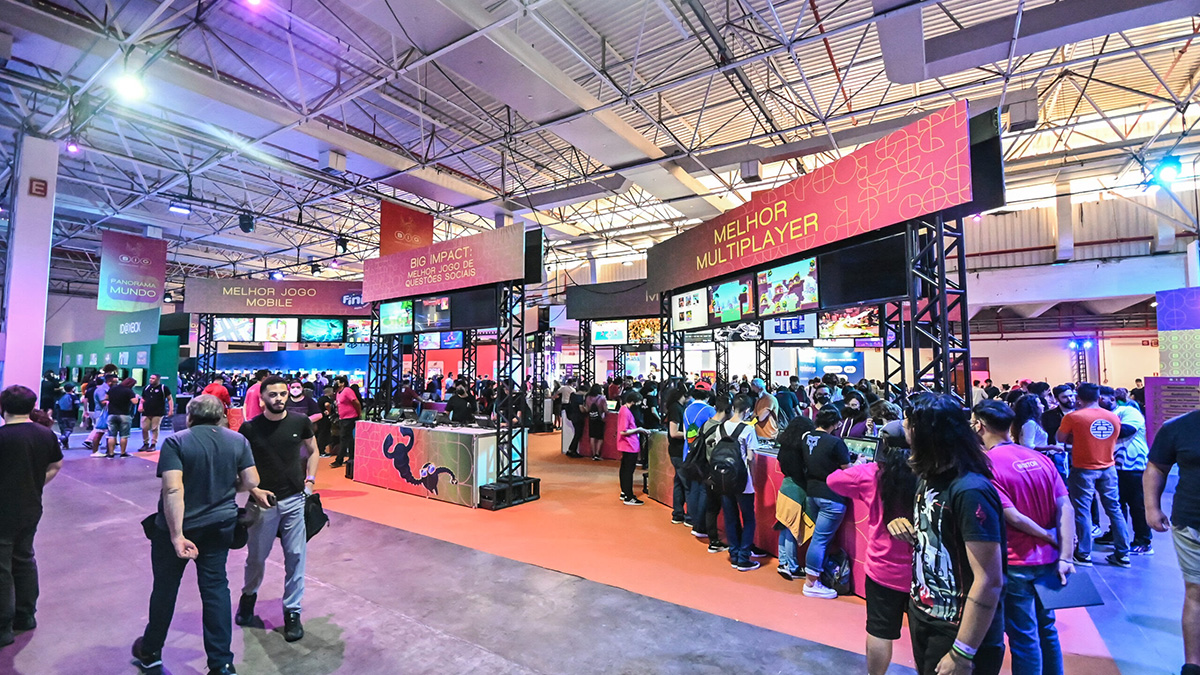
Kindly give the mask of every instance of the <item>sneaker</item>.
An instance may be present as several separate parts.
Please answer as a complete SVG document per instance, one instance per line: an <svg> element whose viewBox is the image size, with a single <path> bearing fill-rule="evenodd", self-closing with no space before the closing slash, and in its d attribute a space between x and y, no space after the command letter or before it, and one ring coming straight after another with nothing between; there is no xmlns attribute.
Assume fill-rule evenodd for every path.
<svg viewBox="0 0 1200 675"><path fill-rule="evenodd" d="M720 553L728 550L728 546L725 542L716 541L718 542L712 543L708 546L708 553Z"/></svg>
<svg viewBox="0 0 1200 675"><path fill-rule="evenodd" d="M240 597L237 610L234 619L235 624L239 626L247 626L252 624L255 618L255 607L257 594L242 594Z"/></svg>
<svg viewBox="0 0 1200 675"><path fill-rule="evenodd" d="M1123 556L1113 553L1106 557L1105 560L1108 564L1129 569L1132 565L1128 555Z"/></svg>
<svg viewBox="0 0 1200 675"><path fill-rule="evenodd" d="M150 446L145 444L135 452L147 452L150 450Z"/></svg>
<svg viewBox="0 0 1200 675"><path fill-rule="evenodd" d="M85 440L83 443L84 448L88 450L93 450L94 446L93 442L89 440Z"/></svg>
<svg viewBox="0 0 1200 675"><path fill-rule="evenodd" d="M697 538L706 539L710 537L707 533L701 532L695 529L691 530L692 535Z"/></svg>
<svg viewBox="0 0 1200 675"><path fill-rule="evenodd" d="M741 572L751 571L759 568L761 564L757 561L751 560L749 561L743 561L735 564L734 569Z"/></svg>
<svg viewBox="0 0 1200 675"><path fill-rule="evenodd" d="M1093 540L1101 536L1102 536L1102 530L1100 526L1094 525L1091 530L1091 533Z"/></svg>
<svg viewBox="0 0 1200 675"><path fill-rule="evenodd" d="M1136 545L1131 548L1130 554L1135 555L1154 555L1154 550L1150 544L1143 545Z"/></svg>
<svg viewBox="0 0 1200 675"><path fill-rule="evenodd" d="M836 591L824 586L820 581L816 581L810 584L806 582L802 588L802 592L804 596L812 598L827 599L835 599L839 596Z"/></svg>
<svg viewBox="0 0 1200 675"><path fill-rule="evenodd" d="M340 468L345 465L343 464L345 463L341 462L336 461L330 464L330 468L335 469Z"/></svg>
<svg viewBox="0 0 1200 675"><path fill-rule="evenodd" d="M592 458L595 461L601 461L602 457L599 455L593 455Z"/></svg>
<svg viewBox="0 0 1200 675"><path fill-rule="evenodd" d="M96 458L103 457L107 456L105 452L101 450L96 450L89 456Z"/></svg>
<svg viewBox="0 0 1200 675"><path fill-rule="evenodd" d="M218 668L209 670L208 675L237 675L232 664L228 664Z"/></svg>
<svg viewBox="0 0 1200 675"><path fill-rule="evenodd" d="M304 632L300 617L300 612L296 611L285 611L285 627L284 631L285 641L290 642L298 641L304 637Z"/></svg>
<svg viewBox="0 0 1200 675"><path fill-rule="evenodd" d="M138 637L134 642L131 649L131 654L133 658L131 662L143 675L158 675L162 673L162 667L161 652L151 653L145 653L142 649L142 638Z"/></svg>
<svg viewBox="0 0 1200 675"><path fill-rule="evenodd" d="M672 517L671 524L676 525L680 524L684 524L685 521L682 518Z"/></svg>
<svg viewBox="0 0 1200 675"><path fill-rule="evenodd" d="M29 631L35 629L37 626L36 620L32 617L15 617L12 621L12 627L15 632L20 632Z"/></svg>
<svg viewBox="0 0 1200 675"><path fill-rule="evenodd" d="M788 570L784 567L777 567L777 573L787 581L794 581L794 576L792 572Z"/></svg>
<svg viewBox="0 0 1200 675"><path fill-rule="evenodd" d="M1093 567L1093 562L1090 555L1076 553L1073 556L1073 562L1076 567Z"/></svg>
<svg viewBox="0 0 1200 675"><path fill-rule="evenodd" d="M627 498L622 502L626 505L643 505L644 501L640 500L635 496L627 496Z"/></svg>
<svg viewBox="0 0 1200 675"><path fill-rule="evenodd" d="M131 456L127 453L127 452L123 452L118 455L122 458L127 458Z"/></svg>
<svg viewBox="0 0 1200 675"><path fill-rule="evenodd" d="M1095 538L1094 541L1095 544L1105 546L1109 546L1113 545L1113 533L1109 531L1100 536Z"/></svg>
<svg viewBox="0 0 1200 675"><path fill-rule="evenodd" d="M764 550L757 547L751 547L751 551L750 556L753 558L758 558L771 557L770 553Z"/></svg>

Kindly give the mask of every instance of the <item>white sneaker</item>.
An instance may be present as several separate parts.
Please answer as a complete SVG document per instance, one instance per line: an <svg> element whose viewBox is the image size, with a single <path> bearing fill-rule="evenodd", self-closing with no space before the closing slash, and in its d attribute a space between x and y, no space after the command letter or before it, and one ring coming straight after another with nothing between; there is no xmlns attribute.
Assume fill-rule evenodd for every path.
<svg viewBox="0 0 1200 675"><path fill-rule="evenodd" d="M802 589L803 596L822 599L836 599L838 596L836 591L824 586L819 580L811 584L805 583Z"/></svg>
<svg viewBox="0 0 1200 675"><path fill-rule="evenodd" d="M89 455L92 457L104 457L106 456L106 452L102 450L98 450Z"/></svg>

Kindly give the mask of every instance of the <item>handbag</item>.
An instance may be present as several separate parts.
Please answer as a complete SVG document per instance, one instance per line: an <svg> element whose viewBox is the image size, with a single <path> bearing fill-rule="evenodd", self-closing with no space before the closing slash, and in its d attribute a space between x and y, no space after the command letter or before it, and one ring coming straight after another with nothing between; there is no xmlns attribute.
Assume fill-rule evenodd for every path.
<svg viewBox="0 0 1200 675"><path fill-rule="evenodd" d="M232 541L229 548L233 550L244 548L248 542L248 529L252 516L248 514L247 509L239 507L236 521L233 532ZM160 529L157 524L157 511L144 518L141 523L144 534L149 541L166 531Z"/></svg>
<svg viewBox="0 0 1200 675"><path fill-rule="evenodd" d="M304 517L305 515L306 534L307 540L311 540L315 535L329 523L329 518L323 508L319 494L313 493L306 496Z"/></svg>

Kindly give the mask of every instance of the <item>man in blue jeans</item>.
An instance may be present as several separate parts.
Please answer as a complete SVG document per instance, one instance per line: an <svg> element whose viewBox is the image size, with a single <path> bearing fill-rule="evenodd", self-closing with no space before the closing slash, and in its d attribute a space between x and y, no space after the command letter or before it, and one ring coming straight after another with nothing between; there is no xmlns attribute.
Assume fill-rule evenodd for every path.
<svg viewBox="0 0 1200 675"><path fill-rule="evenodd" d="M715 415L715 408L709 403L712 396L710 390L693 387L689 394L692 401L684 410L683 421L685 440L683 460L686 461L691 452L705 452L699 438L704 425ZM704 480L689 481L686 499L686 512L692 520L692 534L699 538L710 537L710 542L714 543L718 542L717 532L709 532L707 489Z"/></svg>
<svg viewBox="0 0 1200 675"><path fill-rule="evenodd" d="M1071 559L1074 536L1074 514L1066 488L1052 460L1042 454L1014 443L1009 432L1016 414L1001 401L986 400L975 406L972 424L984 443L993 471L992 482L998 493L1006 522L1007 564L1004 609L1005 628L1012 656L1012 675L1038 675L1063 672L1063 659L1053 611L1045 608L1035 591L1035 584L1050 582L1056 577L1065 584L1074 567Z"/></svg>
<svg viewBox="0 0 1200 675"><path fill-rule="evenodd" d="M836 535L844 517L848 499L834 492L826 483L828 476L838 469L848 468L851 460L849 451L843 440L830 432L842 419L840 412L832 405L818 411L815 421L817 430L805 436L803 443L807 470L806 492L811 511L818 513L806 555L805 564L806 582L801 592L809 598L834 599L838 596L836 591L823 585L820 580L828 547Z"/></svg>
<svg viewBox="0 0 1200 675"><path fill-rule="evenodd" d="M751 559L751 552L756 526L754 507L754 485L749 468L758 446L757 437L752 426L746 423L753 413L753 404L749 396L739 395L733 400L733 414L716 429L718 445L726 438L735 439L746 467L746 481L744 489L740 493L722 495L723 514L729 546L729 559L732 567L739 571L751 571L758 568L760 563Z"/></svg>

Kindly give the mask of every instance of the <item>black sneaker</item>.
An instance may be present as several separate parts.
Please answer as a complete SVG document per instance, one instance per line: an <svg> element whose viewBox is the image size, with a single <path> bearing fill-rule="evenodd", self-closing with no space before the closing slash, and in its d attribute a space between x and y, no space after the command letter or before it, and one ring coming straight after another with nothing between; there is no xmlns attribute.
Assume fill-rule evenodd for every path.
<svg viewBox="0 0 1200 675"><path fill-rule="evenodd" d="M760 563L754 559L749 561L741 561L734 565L734 569L741 572L751 571L760 568Z"/></svg>
<svg viewBox="0 0 1200 675"><path fill-rule="evenodd" d="M641 500L634 496L628 496L622 501L626 505L643 505L644 501Z"/></svg>
<svg viewBox="0 0 1200 675"><path fill-rule="evenodd" d="M235 624L239 626L246 626L253 624L255 617L255 607L257 594L242 594L240 597L237 610L234 619Z"/></svg>
<svg viewBox="0 0 1200 675"><path fill-rule="evenodd" d="M138 637L134 642L131 649L131 654L133 658L131 662L139 671L142 675L160 675L162 672L162 667L161 652L147 653L142 650L142 637Z"/></svg>
<svg viewBox="0 0 1200 675"><path fill-rule="evenodd" d="M237 675L232 664L228 664L215 669L210 669L208 675Z"/></svg>
<svg viewBox="0 0 1200 675"><path fill-rule="evenodd" d="M714 543L710 543L708 547L708 553L720 553L728 550L729 546L723 542L718 541Z"/></svg>
<svg viewBox="0 0 1200 675"><path fill-rule="evenodd" d="M1086 555L1077 553L1073 555L1073 562L1076 567L1092 567L1093 563L1090 555Z"/></svg>
<svg viewBox="0 0 1200 675"><path fill-rule="evenodd" d="M344 466L344 463L336 461L329 465L329 468L335 469Z"/></svg>
<svg viewBox="0 0 1200 675"><path fill-rule="evenodd" d="M1150 544L1140 544L1132 547L1129 554L1136 555L1154 555L1154 550Z"/></svg>
<svg viewBox="0 0 1200 675"><path fill-rule="evenodd" d="M37 626L36 620L32 616L28 617L15 617L12 621L12 627L15 632L20 632L29 631L35 629Z"/></svg>
<svg viewBox="0 0 1200 675"><path fill-rule="evenodd" d="M1111 530L1093 540L1096 545L1108 546L1113 545L1113 534Z"/></svg>
<svg viewBox="0 0 1200 675"><path fill-rule="evenodd" d="M671 524L675 525L682 524L685 522L682 518L672 517Z"/></svg>
<svg viewBox="0 0 1200 675"><path fill-rule="evenodd" d="M300 618L300 612L296 611L285 611L285 627L284 634L286 642L294 642L304 638L304 630Z"/></svg>
<svg viewBox="0 0 1200 675"><path fill-rule="evenodd" d="M1126 555L1122 556L1114 553L1106 557L1105 560L1108 564L1124 568L1128 568L1132 567L1130 558Z"/></svg>
<svg viewBox="0 0 1200 675"><path fill-rule="evenodd" d="M793 574L788 570L784 567L777 567L777 573L787 581L793 581L795 578Z"/></svg>
<svg viewBox="0 0 1200 675"><path fill-rule="evenodd" d="M753 558L758 558L771 557L770 553L764 550L757 547L752 547L750 555Z"/></svg>

